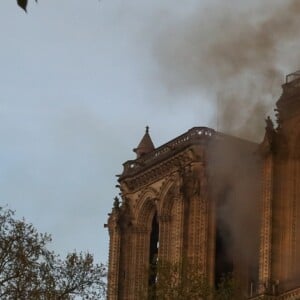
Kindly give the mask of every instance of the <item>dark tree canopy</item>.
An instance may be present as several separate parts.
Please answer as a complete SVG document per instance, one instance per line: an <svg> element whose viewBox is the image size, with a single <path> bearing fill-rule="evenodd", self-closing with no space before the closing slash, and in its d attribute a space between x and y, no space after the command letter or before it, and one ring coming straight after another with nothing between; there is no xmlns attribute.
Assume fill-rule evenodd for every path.
<svg viewBox="0 0 300 300"><path fill-rule="evenodd" d="M106 270L103 265L98 265L93 263L93 255L86 253L69 253L66 258L62 259L51 251L46 248L51 239L51 235L38 233L34 227L23 220L19 220L15 219L14 212L0 207L0 299L24 299L59 300L72 299L80 297L83 299L100 299L105 296L105 282Z"/></svg>

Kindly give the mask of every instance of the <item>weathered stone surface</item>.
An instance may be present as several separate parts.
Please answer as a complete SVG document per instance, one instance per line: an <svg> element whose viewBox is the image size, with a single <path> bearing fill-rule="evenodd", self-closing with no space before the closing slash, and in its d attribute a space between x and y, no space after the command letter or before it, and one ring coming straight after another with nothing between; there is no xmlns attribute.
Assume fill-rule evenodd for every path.
<svg viewBox="0 0 300 300"><path fill-rule="evenodd" d="M147 290L149 282L148 270L151 259L173 262L178 262L187 259L197 267L212 285L216 284L222 272L233 271L239 279L245 295L250 299L300 299L300 83L297 76L283 86L283 93L277 104L277 113L278 125L276 129L268 117L265 137L261 144L257 144L220 133L205 127L194 127L187 132L154 150L148 130L139 147L137 159L125 162L123 172L119 177L119 184L122 202L116 200L108 221L108 226L110 237L108 291L108 300L139 299L140 291Z"/></svg>

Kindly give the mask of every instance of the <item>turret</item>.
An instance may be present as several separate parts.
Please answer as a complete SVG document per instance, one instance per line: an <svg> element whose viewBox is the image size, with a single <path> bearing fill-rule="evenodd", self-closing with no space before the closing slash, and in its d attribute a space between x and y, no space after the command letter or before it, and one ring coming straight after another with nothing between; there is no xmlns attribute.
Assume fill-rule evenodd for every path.
<svg viewBox="0 0 300 300"><path fill-rule="evenodd" d="M284 125L289 125L290 121L291 121L300 117L300 71L297 71L286 76L286 82L282 86L283 91L281 96L276 104L277 108L276 111L278 112L277 115L278 128L280 129L286 126Z"/></svg>
<svg viewBox="0 0 300 300"><path fill-rule="evenodd" d="M144 155L151 152L155 149L154 145L149 134L149 128L150 127L146 126L146 131L137 148L133 149L133 151L137 154L137 158L139 158Z"/></svg>

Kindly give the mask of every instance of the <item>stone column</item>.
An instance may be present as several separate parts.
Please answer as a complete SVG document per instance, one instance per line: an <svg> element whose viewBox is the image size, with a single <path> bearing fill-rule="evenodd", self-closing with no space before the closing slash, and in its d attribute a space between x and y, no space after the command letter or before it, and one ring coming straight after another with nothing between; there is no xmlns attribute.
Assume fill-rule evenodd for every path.
<svg viewBox="0 0 300 300"><path fill-rule="evenodd" d="M109 227L110 244L109 245L109 257L108 278L107 299L110 300L117 300L118 298L118 292L119 274L120 252L120 240L121 242L120 233L120 229L117 224L117 219L115 215L112 215L110 218L108 227Z"/></svg>
<svg viewBox="0 0 300 300"><path fill-rule="evenodd" d="M272 251L272 211L273 189L273 174L274 170L273 161L273 155L270 153L266 155L264 160L262 174L263 181L262 184L262 218L260 238L259 266L259 293L264 293L266 289L270 283L271 277L271 271L272 263L271 259Z"/></svg>
<svg viewBox="0 0 300 300"><path fill-rule="evenodd" d="M135 300L144 299L146 295L148 286L149 259L149 250L150 234L150 230L144 227L140 226L134 228L132 234L132 252L131 271L129 285L129 295L128 300Z"/></svg>
<svg viewBox="0 0 300 300"><path fill-rule="evenodd" d="M208 233L208 211L207 206L208 198L207 181L204 166L201 162L197 162L192 165L190 173L190 181L192 184L188 187L190 191L186 191L186 197L189 204L186 218L188 223L187 230L187 257L189 262L198 267L200 272L204 275L207 275L207 265Z"/></svg>
<svg viewBox="0 0 300 300"><path fill-rule="evenodd" d="M172 231L172 237L171 237L174 242L172 243L173 247L172 252L172 262L180 262L183 256L184 233L184 199L181 195L179 197L175 199L174 206L174 224L172 221L174 228Z"/></svg>
<svg viewBox="0 0 300 300"><path fill-rule="evenodd" d="M172 230L172 217L169 212L169 214L164 214L159 216L159 229L160 227L159 236L159 247L158 251L159 259L160 260L164 262L169 261L171 261L172 245L172 240L171 236Z"/></svg>
<svg viewBox="0 0 300 300"><path fill-rule="evenodd" d="M189 224L188 229L188 239L187 243L188 247L188 251L187 256L190 263L197 265L200 269L201 273L206 274L207 248L207 234L208 226L207 206L207 202L200 198L196 198L191 199L188 220Z"/></svg>

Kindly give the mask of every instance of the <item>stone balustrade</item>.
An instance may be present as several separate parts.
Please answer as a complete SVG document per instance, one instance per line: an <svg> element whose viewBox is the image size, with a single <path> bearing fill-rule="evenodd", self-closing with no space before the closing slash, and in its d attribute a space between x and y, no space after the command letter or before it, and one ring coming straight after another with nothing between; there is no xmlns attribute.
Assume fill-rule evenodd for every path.
<svg viewBox="0 0 300 300"><path fill-rule="evenodd" d="M128 161L123 164L124 170L121 176L128 175L135 173L141 169L155 161L157 161L165 157L175 150L180 149L190 144L196 142L194 141L206 140L213 136L216 132L212 129L207 127L193 127L192 129L163 145L157 148L153 151L149 153L144 155L137 159Z"/></svg>

